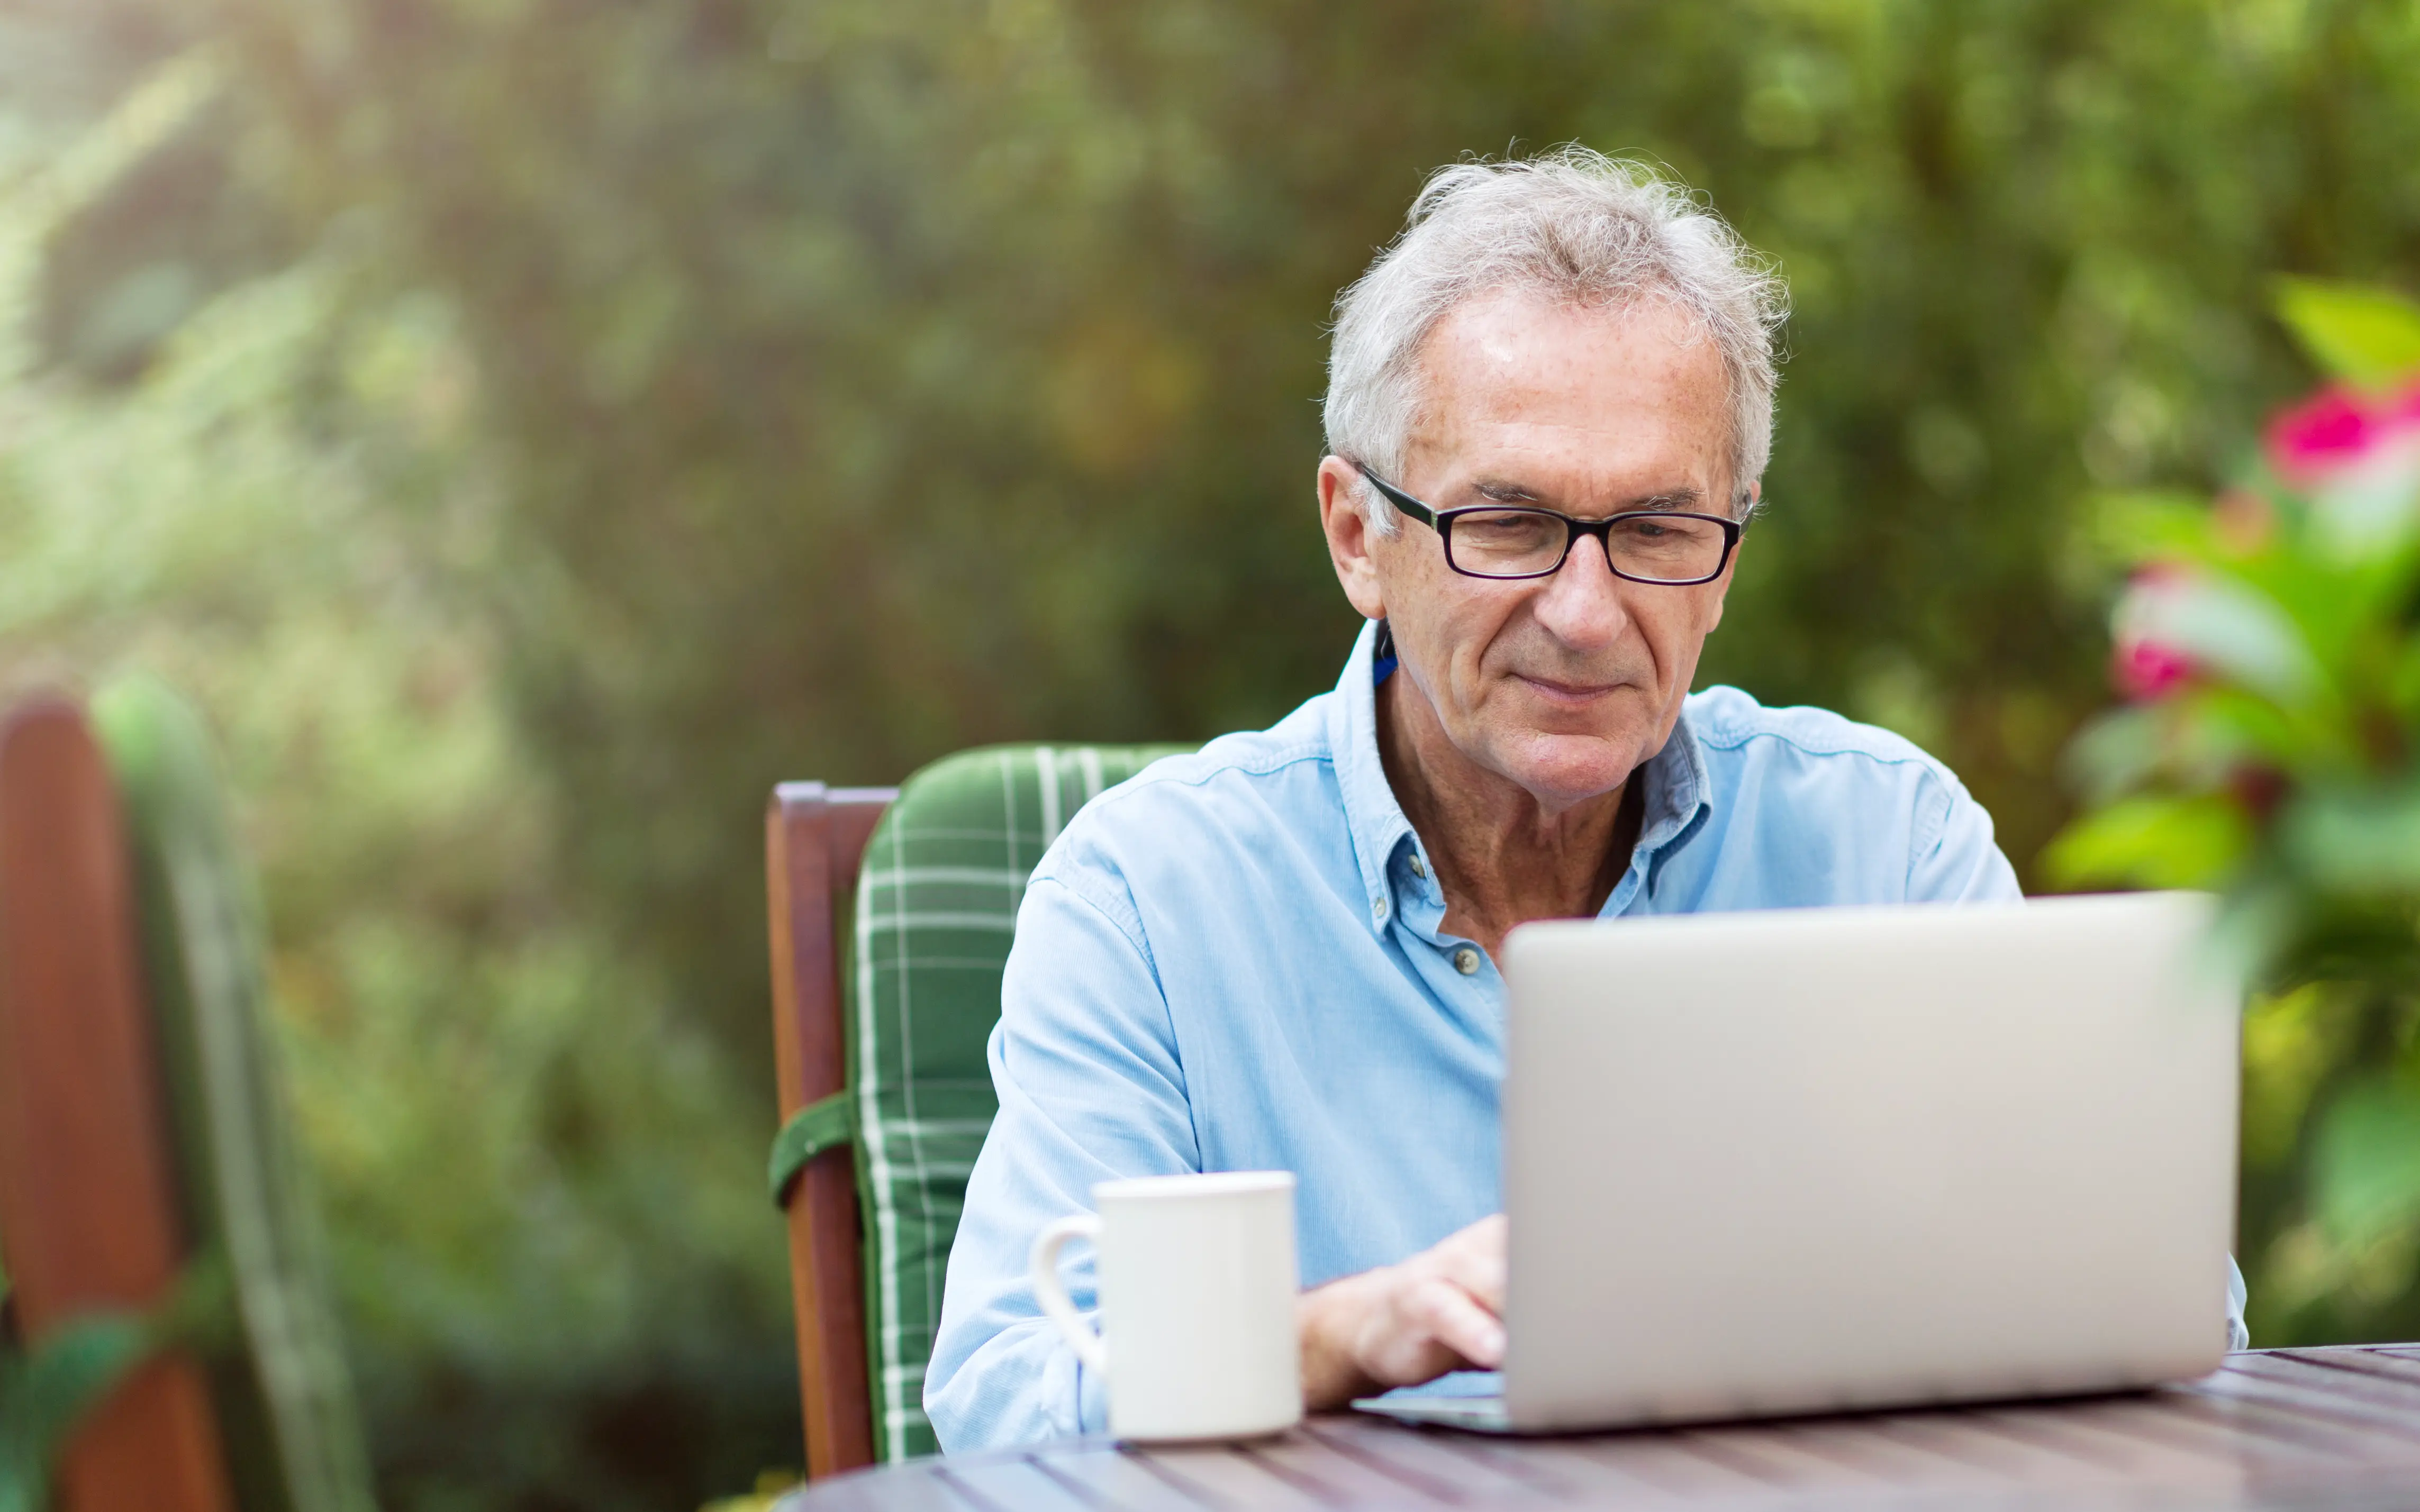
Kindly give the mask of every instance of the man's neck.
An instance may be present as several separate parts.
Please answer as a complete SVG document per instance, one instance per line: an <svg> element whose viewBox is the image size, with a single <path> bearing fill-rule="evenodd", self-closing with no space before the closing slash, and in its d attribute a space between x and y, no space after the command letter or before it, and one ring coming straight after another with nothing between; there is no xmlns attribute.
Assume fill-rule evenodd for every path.
<svg viewBox="0 0 2420 1512"><path fill-rule="evenodd" d="M1445 931L1472 939L1499 961L1503 937L1517 924L1538 918L1593 917L1626 870L1641 828L1644 783L1637 774L1614 791L1553 810L1517 784L1471 762L1448 737L1424 695L1400 669L1375 690L1379 751L1389 785L1423 844L1446 900Z"/></svg>

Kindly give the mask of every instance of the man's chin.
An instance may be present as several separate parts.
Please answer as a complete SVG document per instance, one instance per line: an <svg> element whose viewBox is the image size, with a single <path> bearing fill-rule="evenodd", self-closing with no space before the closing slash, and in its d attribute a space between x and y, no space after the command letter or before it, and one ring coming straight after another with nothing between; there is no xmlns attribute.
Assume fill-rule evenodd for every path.
<svg viewBox="0 0 2420 1512"><path fill-rule="evenodd" d="M1584 802L1619 790L1649 754L1637 731L1609 734L1575 734L1532 732L1505 744L1500 771L1541 801L1559 808Z"/></svg>

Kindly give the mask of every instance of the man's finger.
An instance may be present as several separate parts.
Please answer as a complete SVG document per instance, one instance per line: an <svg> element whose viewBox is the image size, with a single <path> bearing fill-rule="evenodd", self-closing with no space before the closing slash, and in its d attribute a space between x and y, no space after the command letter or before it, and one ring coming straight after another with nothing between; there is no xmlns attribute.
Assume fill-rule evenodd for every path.
<svg viewBox="0 0 2420 1512"><path fill-rule="evenodd" d="M1504 1220L1499 1214L1469 1227L1440 1246L1436 1253L1444 1273L1495 1315L1502 1316L1507 1275Z"/></svg>
<svg viewBox="0 0 2420 1512"><path fill-rule="evenodd" d="M1450 1281L1432 1278L1421 1285L1415 1298L1414 1318L1428 1334L1480 1369L1500 1369L1505 1347L1505 1331L1497 1317L1469 1293Z"/></svg>

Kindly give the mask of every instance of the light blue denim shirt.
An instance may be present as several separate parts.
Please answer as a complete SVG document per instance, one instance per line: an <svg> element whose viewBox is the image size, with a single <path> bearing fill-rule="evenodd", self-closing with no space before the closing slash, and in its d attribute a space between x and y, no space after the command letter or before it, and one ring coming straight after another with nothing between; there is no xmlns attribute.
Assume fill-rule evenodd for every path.
<svg viewBox="0 0 2420 1512"><path fill-rule="evenodd" d="M1365 629L1339 685L1264 732L1233 734L1153 767L1085 806L1045 856L1021 903L989 1057L1001 1107L971 1176L923 1398L942 1445L954 1452L1098 1430L1106 1425L1102 1387L1038 1312L1027 1277L1028 1248L1046 1223L1089 1208L1092 1184L1114 1178L1228 1168L1296 1172L1300 1278L1306 1287L1403 1259L1500 1208L1498 1088L1503 1069L1504 986L1490 958L1443 931L1444 901L1422 847L1382 773L1374 718L1373 629ZM1944 766L1900 737L1812 708L1766 709L1736 688L1692 693L1671 740L1641 768L1645 821L1629 867L1603 906L1603 917L1836 904L2014 900L2020 889L1986 814ZM1092 1252L1077 1245L1062 1263L1071 1297L1092 1307Z"/></svg>

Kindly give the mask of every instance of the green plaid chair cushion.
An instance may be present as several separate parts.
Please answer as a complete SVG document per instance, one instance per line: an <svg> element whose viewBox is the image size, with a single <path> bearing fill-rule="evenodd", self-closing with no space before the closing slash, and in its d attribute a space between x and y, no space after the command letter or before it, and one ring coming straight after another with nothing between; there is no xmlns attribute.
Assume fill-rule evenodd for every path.
<svg viewBox="0 0 2420 1512"><path fill-rule="evenodd" d="M195 714L161 685L134 679L104 690L91 710L128 817L139 904L144 964L169 1094L185 1216L214 1292L226 1298L227 1326L203 1353L238 1504L248 1512L366 1512L373 1504L362 1427L329 1294L317 1208L297 1143L269 1024L256 902L231 834L208 739Z"/></svg>
<svg viewBox="0 0 2420 1512"><path fill-rule="evenodd" d="M893 1461L938 1451L934 1432L922 1408L923 1384L939 1313L947 1258L963 1207L967 1180L997 1107L986 1061L986 1041L1000 1012L1001 978L1026 880L1070 817L1088 800L1162 757L1192 748L1174 745L1117 748L1016 746L975 749L947 757L910 778L869 841L859 880L850 980L850 1072L868 1289L868 1335L877 1460Z"/></svg>

